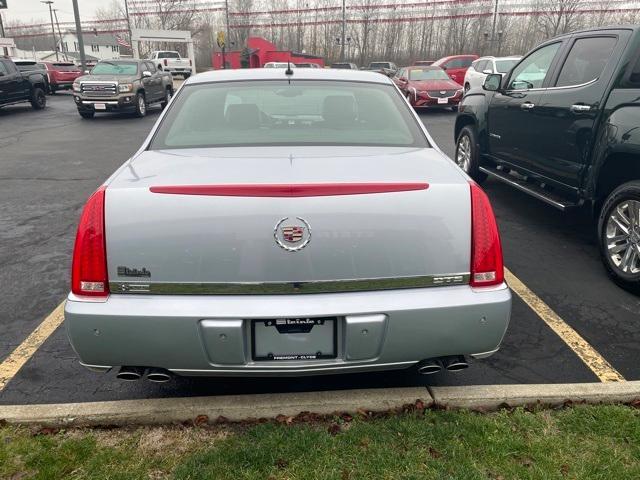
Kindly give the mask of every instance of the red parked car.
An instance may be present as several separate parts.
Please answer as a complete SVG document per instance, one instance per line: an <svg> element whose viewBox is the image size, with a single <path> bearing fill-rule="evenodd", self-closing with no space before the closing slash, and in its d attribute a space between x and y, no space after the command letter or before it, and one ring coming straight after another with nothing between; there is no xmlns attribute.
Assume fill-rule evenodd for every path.
<svg viewBox="0 0 640 480"><path fill-rule="evenodd" d="M464 78L467 70L473 61L479 58L478 55L470 54L465 55L459 55L444 57L433 63L433 65L441 67L448 75L452 80L460 84L464 83Z"/></svg>
<svg viewBox="0 0 640 480"><path fill-rule="evenodd" d="M42 62L46 69L50 87L50 93L55 94L56 90L71 89L74 81L83 74L80 68L70 62Z"/></svg>
<svg viewBox="0 0 640 480"><path fill-rule="evenodd" d="M413 107L450 107L455 111L463 95L463 87L449 78L447 74L442 68L435 66L413 66L401 68L393 79Z"/></svg>

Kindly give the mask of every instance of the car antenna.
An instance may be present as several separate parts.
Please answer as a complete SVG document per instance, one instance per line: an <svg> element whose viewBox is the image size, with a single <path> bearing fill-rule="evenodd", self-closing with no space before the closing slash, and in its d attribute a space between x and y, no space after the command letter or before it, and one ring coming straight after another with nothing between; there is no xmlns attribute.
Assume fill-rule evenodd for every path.
<svg viewBox="0 0 640 480"><path fill-rule="evenodd" d="M294 73L291 67L291 65L290 60L287 60L287 68L285 72L285 75L287 75L289 84L290 84L290 81L291 77Z"/></svg>

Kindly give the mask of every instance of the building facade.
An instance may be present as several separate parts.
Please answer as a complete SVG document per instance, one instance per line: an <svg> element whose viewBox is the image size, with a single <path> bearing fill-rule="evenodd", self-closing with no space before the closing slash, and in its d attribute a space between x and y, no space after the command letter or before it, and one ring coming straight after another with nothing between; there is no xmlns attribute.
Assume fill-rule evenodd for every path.
<svg viewBox="0 0 640 480"><path fill-rule="evenodd" d="M85 55L97 58L98 60L115 59L120 58L120 47L115 36L108 34L103 34L85 33L83 36ZM80 49L78 39L75 32L69 31L63 34L59 47L59 51L74 54L79 54Z"/></svg>

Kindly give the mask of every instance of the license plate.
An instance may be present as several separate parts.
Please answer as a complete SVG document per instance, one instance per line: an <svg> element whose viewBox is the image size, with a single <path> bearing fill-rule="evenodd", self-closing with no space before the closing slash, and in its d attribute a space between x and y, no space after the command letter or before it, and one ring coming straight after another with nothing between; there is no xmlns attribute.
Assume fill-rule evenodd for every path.
<svg viewBox="0 0 640 480"><path fill-rule="evenodd" d="M252 320L252 359L258 361L270 361L313 360L337 358L337 319L333 316L323 318L288 318L257 320Z"/></svg>
<svg viewBox="0 0 640 480"><path fill-rule="evenodd" d="M95 110L106 110L106 104L102 103L95 103L94 106Z"/></svg>
<svg viewBox="0 0 640 480"><path fill-rule="evenodd" d="M438 104L448 104L448 98L438 98Z"/></svg>

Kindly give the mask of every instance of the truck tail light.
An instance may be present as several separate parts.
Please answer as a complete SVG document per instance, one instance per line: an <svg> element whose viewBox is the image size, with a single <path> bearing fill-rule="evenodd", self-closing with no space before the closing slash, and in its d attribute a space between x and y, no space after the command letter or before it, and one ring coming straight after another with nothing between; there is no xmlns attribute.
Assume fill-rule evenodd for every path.
<svg viewBox="0 0 640 480"><path fill-rule="evenodd" d="M109 295L106 255L105 222L104 217L105 187L101 186L88 200L81 215L76 237L73 254L71 287L72 293L82 296L105 297Z"/></svg>
<svg viewBox="0 0 640 480"><path fill-rule="evenodd" d="M165 58L163 62L165 67L168 66L168 60Z"/></svg>
<svg viewBox="0 0 640 480"><path fill-rule="evenodd" d="M502 283L504 279L504 272L502 251L499 233L495 217L489 200L486 194L475 182L470 182L471 196L472 224L471 278L470 286L479 287L497 285Z"/></svg>
<svg viewBox="0 0 640 480"><path fill-rule="evenodd" d="M192 66L192 61L193 60L189 59L190 66Z"/></svg>

